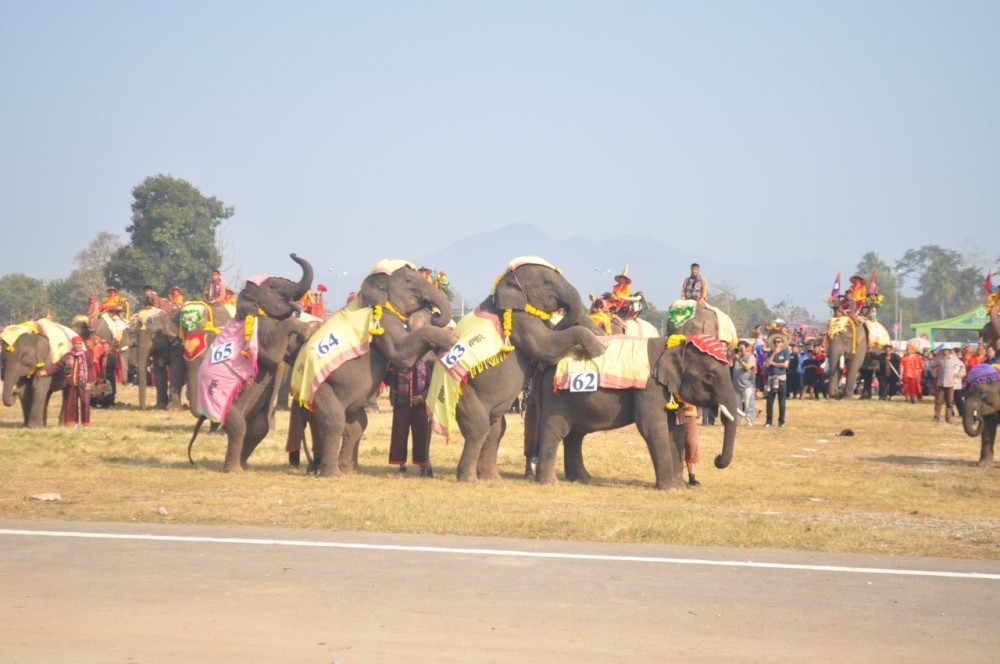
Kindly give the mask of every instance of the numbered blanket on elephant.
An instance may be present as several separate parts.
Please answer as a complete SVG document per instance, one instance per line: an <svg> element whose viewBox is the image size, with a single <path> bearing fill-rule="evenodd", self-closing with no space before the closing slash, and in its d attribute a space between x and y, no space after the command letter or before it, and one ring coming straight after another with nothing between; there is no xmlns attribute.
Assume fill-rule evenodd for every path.
<svg viewBox="0 0 1000 664"><path fill-rule="evenodd" d="M245 320L233 319L223 328L212 344L207 357L200 367L198 375L198 393L197 412L214 422L224 423L229 408L245 387L252 383L257 374L258 328L256 317L249 317Z"/></svg>
<svg viewBox="0 0 1000 664"><path fill-rule="evenodd" d="M869 349L881 349L892 343L891 337L884 325L876 321L865 320L865 325L868 332L868 345Z"/></svg>
<svg viewBox="0 0 1000 664"><path fill-rule="evenodd" d="M554 391L586 392L595 391L599 388L620 389L645 388L650 375L650 368L648 354L648 340L620 335L596 338L607 347L605 353L595 358L582 358L575 352L560 359L556 366L554 381Z"/></svg>
<svg viewBox="0 0 1000 664"><path fill-rule="evenodd" d="M460 340L448 351L441 353L434 365L428 392L431 409L431 425L434 432L449 439L454 427L457 407L463 386L471 379L483 371L502 362L510 352L504 349L501 323L498 316L477 308L461 319L454 329Z"/></svg>
<svg viewBox="0 0 1000 664"><path fill-rule="evenodd" d="M333 371L349 360L362 356L369 352L374 315L371 307L363 307L359 300L355 299L345 307L333 313L310 338L299 352L292 371L290 386L291 394L304 407L310 410L316 391Z"/></svg>

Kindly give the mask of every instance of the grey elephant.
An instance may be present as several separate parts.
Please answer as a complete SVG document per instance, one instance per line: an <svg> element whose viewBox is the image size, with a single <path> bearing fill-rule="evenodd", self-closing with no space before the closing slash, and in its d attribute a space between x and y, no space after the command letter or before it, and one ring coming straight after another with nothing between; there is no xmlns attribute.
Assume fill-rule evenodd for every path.
<svg viewBox="0 0 1000 664"><path fill-rule="evenodd" d="M684 425L678 422L680 403L720 410L724 417L723 451L715 459L716 468L725 468L732 462L737 426L735 419L737 404L730 372L726 346L715 338L696 335L668 348L664 338L655 338L638 341L608 340L609 344L633 344L628 349L620 348L604 357L638 354L638 360L648 362L648 377L617 369L630 377L628 381L612 377L613 368L573 371L574 366L595 368L597 363L565 363L544 369L538 388L538 411L539 451L536 475L538 483L556 483L555 460L560 441L564 442L564 466L567 480L588 480L590 476L583 463L582 442L586 434L620 428L634 423L647 445L654 467L657 489L679 489L687 486L683 479Z"/></svg>
<svg viewBox="0 0 1000 664"><path fill-rule="evenodd" d="M72 334L72 330L58 331L49 329L56 325L47 320L7 326L2 333L2 356L0 362L3 379L3 394L2 399L4 406L11 407L18 399L21 404L24 426L31 428L46 427L49 402L53 393L62 390L64 379L62 374L43 376L36 369L56 360L69 347L67 333Z"/></svg>
<svg viewBox="0 0 1000 664"><path fill-rule="evenodd" d="M828 392L831 397L838 399L851 396L871 347L883 348L890 340L888 333L880 323L862 318L855 319L849 316L836 316L829 321L826 335L828 370L825 378L828 384ZM845 385L842 390L839 384L842 359L846 364L847 369Z"/></svg>
<svg viewBox="0 0 1000 664"><path fill-rule="evenodd" d="M428 351L451 348L458 337L447 326L451 320L451 305L445 292L423 278L412 263L391 259L379 261L362 283L356 298L345 308L333 314L305 345L296 360L291 379L293 403L291 428L298 436L307 421L311 429L315 456L309 470L325 477L338 476L358 470L358 446L367 422L365 406L374 395L389 368L399 372L409 372ZM415 329L410 321L421 317L430 323ZM289 440L288 452L295 454L297 440ZM353 334L345 333L343 326L352 327Z"/></svg>
<svg viewBox="0 0 1000 664"><path fill-rule="evenodd" d="M255 329L258 346L256 361L247 379L252 378L251 384L241 391L228 409L224 409L224 427L228 440L224 472L242 472L250 455L273 425L273 396L277 372L315 328L315 323L291 318L301 310L297 302L311 287L313 275L311 263L291 253L290 258L302 267L302 277L297 283L281 276L254 277L247 281L237 298L236 317L228 323L207 352L211 357L211 364L222 366L236 354L230 346L223 348L217 342L225 335L241 337L245 335L248 343ZM215 385L209 385L208 391L199 391L195 406L198 417L189 446L189 452L209 411L215 412L202 401L203 394L216 395ZM218 376L217 367L202 364L199 356L199 378L205 381L205 375Z"/></svg>
<svg viewBox="0 0 1000 664"><path fill-rule="evenodd" d="M538 257L528 256L510 262L488 297L458 324L459 342L443 354L434 368L428 397L435 431L448 436L456 424L464 439L463 451L456 470L457 480L465 482L499 478L497 450L505 429L504 415L521 390L533 362L544 365L553 364L573 349L578 349L587 357L598 356L606 351L591 329L579 324L583 310L580 294L554 266ZM557 325L552 322L557 311L563 314Z"/></svg>
<svg viewBox="0 0 1000 664"><path fill-rule="evenodd" d="M223 472L241 473L247 468L248 459L273 426L274 414L274 399L278 369L289 361L320 324L291 317L278 321L261 316L256 323L259 342L256 361L257 371L252 383L239 394L226 413L224 427L227 438L227 449L223 466ZM205 417L200 415L188 447L188 456L192 464L191 450Z"/></svg>
<svg viewBox="0 0 1000 664"><path fill-rule="evenodd" d="M981 453L978 465L982 467L992 467L994 459L994 447L1000 410L1000 372L995 364L981 363L970 370L963 385L964 399L963 427L968 436L974 437L981 436Z"/></svg>

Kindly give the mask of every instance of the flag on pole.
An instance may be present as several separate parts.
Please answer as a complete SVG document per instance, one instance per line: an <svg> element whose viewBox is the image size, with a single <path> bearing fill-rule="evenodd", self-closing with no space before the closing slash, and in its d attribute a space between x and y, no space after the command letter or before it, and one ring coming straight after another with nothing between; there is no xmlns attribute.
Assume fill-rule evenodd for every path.
<svg viewBox="0 0 1000 664"><path fill-rule="evenodd" d="M877 272L873 269L871 278L870 295L877 295L878 293L877 276Z"/></svg>
<svg viewBox="0 0 1000 664"><path fill-rule="evenodd" d="M983 283L983 287L987 295L992 294L992 268L990 270L987 277Z"/></svg>
<svg viewBox="0 0 1000 664"><path fill-rule="evenodd" d="M840 294L841 284L841 274L842 273L838 272L837 276L832 288L831 293L831 298L838 298Z"/></svg>

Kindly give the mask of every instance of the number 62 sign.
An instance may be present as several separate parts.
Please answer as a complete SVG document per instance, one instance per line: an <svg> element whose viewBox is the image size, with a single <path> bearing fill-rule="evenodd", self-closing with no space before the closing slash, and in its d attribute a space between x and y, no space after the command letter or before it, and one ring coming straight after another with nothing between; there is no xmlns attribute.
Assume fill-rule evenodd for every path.
<svg viewBox="0 0 1000 664"><path fill-rule="evenodd" d="M598 388L598 372L579 372L570 374L570 383L569 390L571 393L582 392L596 392Z"/></svg>

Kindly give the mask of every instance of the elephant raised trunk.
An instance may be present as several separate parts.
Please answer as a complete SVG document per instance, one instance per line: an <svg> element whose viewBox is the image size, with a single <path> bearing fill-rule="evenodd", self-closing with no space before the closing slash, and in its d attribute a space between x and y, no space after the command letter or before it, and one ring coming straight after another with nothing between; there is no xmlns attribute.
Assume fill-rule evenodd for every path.
<svg viewBox="0 0 1000 664"><path fill-rule="evenodd" d="M303 274L300 281L291 285L288 290L288 299L295 301L300 299L311 289L314 275L312 265L307 261L300 258L293 252L289 257L301 266Z"/></svg>

